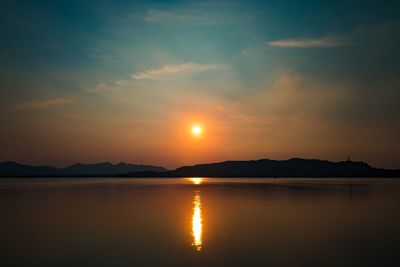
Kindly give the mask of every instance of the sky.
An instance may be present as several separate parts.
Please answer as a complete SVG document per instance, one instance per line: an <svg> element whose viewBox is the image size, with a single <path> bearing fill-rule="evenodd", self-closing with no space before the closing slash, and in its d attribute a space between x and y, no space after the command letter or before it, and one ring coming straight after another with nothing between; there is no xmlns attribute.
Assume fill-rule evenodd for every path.
<svg viewBox="0 0 400 267"><path fill-rule="evenodd" d="M125 162L160 165L170 168L192 164L227 160L308 158L317 158L337 161L346 160L365 161L374 166L400 169L400 4L396 1L152 1L74 1L6 1L1 1L0 26L0 161L11 160L29 164L48 164L64 166L77 162ZM190 133L190 127L195 124L202 125L202 135L198 138Z"/></svg>

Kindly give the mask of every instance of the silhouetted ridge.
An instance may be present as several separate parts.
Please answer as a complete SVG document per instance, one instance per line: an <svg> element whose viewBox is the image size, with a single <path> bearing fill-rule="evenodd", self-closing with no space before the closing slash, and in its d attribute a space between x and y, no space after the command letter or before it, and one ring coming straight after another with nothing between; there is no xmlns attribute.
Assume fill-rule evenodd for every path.
<svg viewBox="0 0 400 267"><path fill-rule="evenodd" d="M49 166L31 166L9 161L0 163L0 177L108 177L112 176L123 177L194 177L198 176L205 177L389 177L400 177L400 170L396 170L380 169L372 167L364 162L355 162L350 160L338 162L333 162L325 160L293 158L288 160L271 160L267 159L244 161L226 161L217 163L201 164L181 167L172 171L168 171L162 167L146 165L139 165L124 163L113 164L109 162L90 164L77 163L65 168L60 168Z"/></svg>
<svg viewBox="0 0 400 267"><path fill-rule="evenodd" d="M121 162L115 165L109 162L98 163L94 164L89 164L77 163L64 168L60 168L49 166L31 166L9 161L0 163L0 177L74 177L83 176L81 177L100 176L113 176L117 174L123 173L147 171L152 171L163 172L167 170L162 167L147 165L142 165L123 163Z"/></svg>
<svg viewBox="0 0 400 267"><path fill-rule="evenodd" d="M400 177L400 170L391 170L374 168L364 162L343 161L341 162L332 162L324 160L292 158L288 160L271 160L267 159L244 161L227 161L216 163L194 165L181 167L171 171L161 173L157 172L133 172L120 176L124 177L194 177L198 176L203 177Z"/></svg>

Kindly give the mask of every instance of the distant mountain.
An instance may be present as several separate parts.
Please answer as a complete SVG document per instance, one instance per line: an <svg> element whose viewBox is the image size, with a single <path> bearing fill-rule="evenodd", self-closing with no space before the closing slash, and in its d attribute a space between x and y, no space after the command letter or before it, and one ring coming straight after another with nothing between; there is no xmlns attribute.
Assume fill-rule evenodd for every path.
<svg viewBox="0 0 400 267"><path fill-rule="evenodd" d="M68 175L97 175L95 174L109 175L132 172L149 171L165 172L167 170L162 167L146 165L141 165L122 163L122 162L114 165L108 162L93 164L86 164L78 163L62 169L62 173Z"/></svg>
<svg viewBox="0 0 400 267"><path fill-rule="evenodd" d="M55 176L60 174L60 169L55 167L47 166L33 166L21 164L16 162L8 161L6 162L0 162L0 177L10 177L33 176Z"/></svg>
<svg viewBox="0 0 400 267"><path fill-rule="evenodd" d="M85 177L92 176L113 176L122 173L137 172L148 171L163 172L167 171L165 168L156 166L146 165L140 165L123 163L113 164L108 162L93 164L87 164L77 163L64 168L60 168L49 166L31 166L9 161L5 162L0 162L0 177L53 177L76 177L81 176Z"/></svg>
<svg viewBox="0 0 400 267"><path fill-rule="evenodd" d="M60 168L49 166L31 166L9 161L0 163L0 177L113 177L111 176L120 177L389 177L400 177L400 170L392 170L375 168L363 162L346 161L336 162L314 159L306 159L295 158L287 160L272 160L266 159L246 161L227 161L223 162L180 167L174 170L169 171L162 167L147 165L140 165L123 163L113 164L108 162L93 164L87 164L77 163L64 168Z"/></svg>
<svg viewBox="0 0 400 267"><path fill-rule="evenodd" d="M380 169L372 167L366 163L362 162L345 161L339 162L333 162L324 160L312 159L306 159L295 158L287 160L272 160L266 159L246 161L226 161L224 162L181 167L172 171L162 172L147 171L143 172L133 172L123 175L119 177L400 177L400 170L396 170Z"/></svg>

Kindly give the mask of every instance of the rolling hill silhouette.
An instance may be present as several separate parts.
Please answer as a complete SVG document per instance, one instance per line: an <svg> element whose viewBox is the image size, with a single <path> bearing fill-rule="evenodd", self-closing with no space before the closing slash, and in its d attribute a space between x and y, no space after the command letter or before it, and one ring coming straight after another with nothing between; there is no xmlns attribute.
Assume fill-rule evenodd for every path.
<svg viewBox="0 0 400 267"><path fill-rule="evenodd" d="M60 168L49 166L34 166L26 165L9 161L0 163L0 177L97 177L114 176L115 174L124 173L146 171L164 172L166 169L162 167L147 165L142 165L123 163L113 164L108 162L92 164L87 164L77 163L64 168Z"/></svg>
<svg viewBox="0 0 400 267"><path fill-rule="evenodd" d="M271 160L267 159L244 161L225 161L223 162L180 167L174 170L168 170L162 167L147 165L142 165L122 163L114 164L108 162L93 164L87 164L77 163L67 167L61 168L50 166L31 166L9 161L0 163L0 177L378 177L400 177L400 170L381 169L372 167L364 162L347 161L333 162L325 160L293 158L288 160Z"/></svg>
<svg viewBox="0 0 400 267"><path fill-rule="evenodd" d="M133 172L126 174L118 175L118 177L389 177L400 177L400 170L392 170L375 168L363 162L346 161L338 162L333 162L324 160L312 159L306 159L294 158L287 160L272 160L266 159L246 161L226 161L224 162L181 167L171 171L161 172L148 171L142 172Z"/></svg>

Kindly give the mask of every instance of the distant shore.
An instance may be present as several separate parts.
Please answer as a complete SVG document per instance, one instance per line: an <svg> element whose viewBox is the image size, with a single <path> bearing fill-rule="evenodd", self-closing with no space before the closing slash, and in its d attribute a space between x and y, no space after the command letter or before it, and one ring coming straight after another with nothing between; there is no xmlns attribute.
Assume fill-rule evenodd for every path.
<svg viewBox="0 0 400 267"><path fill-rule="evenodd" d="M333 162L325 160L293 158L286 160L271 160L267 159L244 161L226 161L222 162L181 167L174 170L168 170L162 167L156 166L121 163L115 165L110 163L86 164L75 164L65 168L60 168L49 166L35 166L25 165L13 162L6 162L0 163L0 178L6 178L20 177L29 178L71 178L75 177L90 178L115 177L126 178L130 177L147 178L202 177L221 177L276 178L280 177L289 178L400 178L400 170L383 169L372 167L367 163L348 160L339 162Z"/></svg>

